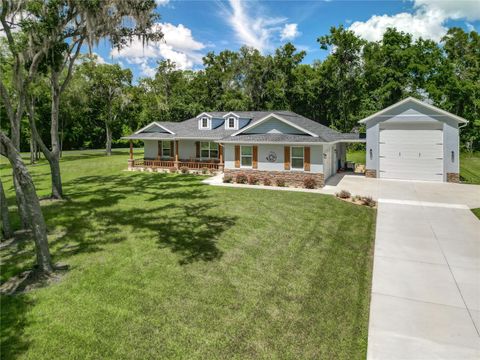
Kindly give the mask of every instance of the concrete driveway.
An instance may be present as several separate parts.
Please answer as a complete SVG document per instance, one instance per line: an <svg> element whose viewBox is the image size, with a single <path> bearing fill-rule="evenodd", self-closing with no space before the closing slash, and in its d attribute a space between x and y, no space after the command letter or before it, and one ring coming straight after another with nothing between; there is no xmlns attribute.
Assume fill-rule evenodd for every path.
<svg viewBox="0 0 480 360"><path fill-rule="evenodd" d="M427 182L401 181L377 179L366 178L362 175L346 175L342 173L333 176L327 180L326 185L322 190L323 193L328 193L332 194L343 189L348 190L354 195L358 195L371 196L375 199L393 199L407 201L417 201L437 203L460 204L466 205L471 208L476 208L480 207L480 186L476 185L458 184L435 182Z"/></svg>
<svg viewBox="0 0 480 360"><path fill-rule="evenodd" d="M343 188L354 194L371 196L379 200L377 221L369 328L368 359L480 359L480 222L468 208L480 207L480 186L424 182L410 182L370 179L354 176L338 176L331 179L324 190L328 192L336 192Z"/></svg>

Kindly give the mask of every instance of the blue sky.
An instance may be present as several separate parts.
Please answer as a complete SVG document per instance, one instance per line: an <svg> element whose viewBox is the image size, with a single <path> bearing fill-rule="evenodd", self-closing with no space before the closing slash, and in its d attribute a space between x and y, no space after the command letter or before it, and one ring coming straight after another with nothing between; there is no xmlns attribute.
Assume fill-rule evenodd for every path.
<svg viewBox="0 0 480 360"><path fill-rule="evenodd" d="M162 16L158 25L165 34L165 42L144 46L138 41L134 41L130 46L119 53L111 49L107 41L102 42L94 51L101 57L100 61L119 63L124 67L131 68L136 78L144 76L153 76L157 61L166 58L176 62L178 67L184 69L198 69L202 67L202 57L209 51L219 52L225 49L235 50L245 44L256 48L265 54L271 53L277 47L289 41L299 49L306 50L308 54L303 62L310 63L316 59L322 59L327 55L326 51L320 50L316 38L329 32L330 27L342 25L368 40L377 41L388 26L394 26L401 30L410 32L416 37L429 38L438 42L449 27L459 26L467 30L473 29L480 31L480 0L406 0L402 1L388 0L365 1L361 0L303 1L257 1L227 0L223 1L209 0L197 1L177 0L156 0L158 13Z"/></svg>

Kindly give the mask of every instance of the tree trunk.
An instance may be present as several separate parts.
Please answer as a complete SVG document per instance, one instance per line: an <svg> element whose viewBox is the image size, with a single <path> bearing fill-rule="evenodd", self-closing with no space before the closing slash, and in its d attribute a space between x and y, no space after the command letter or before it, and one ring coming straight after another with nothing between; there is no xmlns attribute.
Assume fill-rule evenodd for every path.
<svg viewBox="0 0 480 360"><path fill-rule="evenodd" d="M51 197L55 199L62 199L63 194L60 165L59 160L59 153L51 152L45 155L49 162L51 173L51 186L52 192Z"/></svg>
<svg viewBox="0 0 480 360"><path fill-rule="evenodd" d="M37 152L36 151L36 142L34 138L33 134L31 134L30 139L30 164L34 164L36 161L37 160L36 157Z"/></svg>
<svg viewBox="0 0 480 360"><path fill-rule="evenodd" d="M49 162L51 171L52 194L52 198L59 199L63 198L63 194L59 161L60 159L60 147L58 127L60 97L61 93L59 83L59 73L52 72L51 87L52 94L51 117L51 127L50 131L51 137L51 151L43 152Z"/></svg>
<svg viewBox="0 0 480 360"><path fill-rule="evenodd" d="M109 125L109 123L107 120L106 125L106 154L107 156L111 156L112 152L112 131Z"/></svg>
<svg viewBox="0 0 480 360"><path fill-rule="evenodd" d="M1 179L0 180L0 205L1 209L2 231L2 235L4 239L8 239L12 237L13 233L11 228L10 221L8 206Z"/></svg>
<svg viewBox="0 0 480 360"><path fill-rule="evenodd" d="M44 219L33 181L28 171L21 158L20 154L15 148L11 140L2 132L0 132L0 153L8 158L12 167L14 174L23 193L26 200L27 209L30 221L29 224L35 244L36 252L36 259L37 265L40 271L45 273L49 273L53 271L47 237L45 220Z"/></svg>
<svg viewBox="0 0 480 360"><path fill-rule="evenodd" d="M19 214L21 226L22 229L28 229L30 222L29 215L27 207L27 200L24 195L23 190L19 183L19 181L16 176L15 172L12 173L14 187L16 194L16 198L17 206Z"/></svg>

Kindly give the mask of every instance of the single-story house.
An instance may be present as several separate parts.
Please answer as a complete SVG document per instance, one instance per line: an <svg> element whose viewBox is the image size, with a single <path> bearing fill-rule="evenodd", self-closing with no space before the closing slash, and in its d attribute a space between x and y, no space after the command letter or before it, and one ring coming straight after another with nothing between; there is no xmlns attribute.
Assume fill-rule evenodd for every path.
<svg viewBox="0 0 480 360"><path fill-rule="evenodd" d="M266 111L204 112L193 118L180 122L152 122L125 139L142 140L144 144L144 155L142 159L134 159L132 143L130 149L129 169L163 170L168 169L207 169L233 175L243 172L254 175L260 179L282 177L288 185L301 185L306 177L313 177L318 185L322 186L329 177L345 166L346 158L346 143L366 142L366 176L383 178L459 182L459 129L467 120L410 97L359 121L366 126L366 139L355 133L341 133L291 111Z"/></svg>
<svg viewBox="0 0 480 360"><path fill-rule="evenodd" d="M459 129L467 124L467 120L436 107L411 97L407 98L364 119L358 123L366 125L366 176L391 179L438 181L459 182Z"/></svg>
<svg viewBox="0 0 480 360"><path fill-rule="evenodd" d="M358 134L348 133L340 133L319 123L289 111L237 111L233 112L204 112L193 118L180 122L153 122L126 138L132 140L144 140L144 159L134 159L131 151L129 169L141 168L158 169L172 168L177 169L185 168L199 170L205 168L234 175L240 172L256 175L259 179L283 177L287 184L298 185L302 184L305 177L313 177L318 185L322 186L327 178L336 173L338 169L345 166L346 156L346 142L365 142Z"/></svg>

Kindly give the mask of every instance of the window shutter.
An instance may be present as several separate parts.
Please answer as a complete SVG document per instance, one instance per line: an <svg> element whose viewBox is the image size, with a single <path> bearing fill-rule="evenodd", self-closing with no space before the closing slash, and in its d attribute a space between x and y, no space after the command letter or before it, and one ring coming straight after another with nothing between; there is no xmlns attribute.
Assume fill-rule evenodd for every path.
<svg viewBox="0 0 480 360"><path fill-rule="evenodd" d="M173 157L175 153L174 141L172 141L174 140L170 141L170 157Z"/></svg>
<svg viewBox="0 0 480 360"><path fill-rule="evenodd" d="M289 146L285 146L284 149L284 169L286 170L290 170L290 148Z"/></svg>
<svg viewBox="0 0 480 360"><path fill-rule="evenodd" d="M196 158L200 158L200 142L198 141L197 140L195 144L196 146Z"/></svg>
<svg viewBox="0 0 480 360"><path fill-rule="evenodd" d="M157 141L158 146L157 149L157 159L160 159L162 155L162 141Z"/></svg>
<svg viewBox="0 0 480 360"><path fill-rule="evenodd" d="M239 168L240 166L240 145L235 145L235 168Z"/></svg>
<svg viewBox="0 0 480 360"><path fill-rule="evenodd" d="M258 145L257 147L256 145L252 147L252 167L253 169L257 169L258 165Z"/></svg>
<svg viewBox="0 0 480 360"><path fill-rule="evenodd" d="M310 171L310 147L304 147L304 171Z"/></svg>

